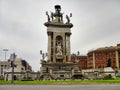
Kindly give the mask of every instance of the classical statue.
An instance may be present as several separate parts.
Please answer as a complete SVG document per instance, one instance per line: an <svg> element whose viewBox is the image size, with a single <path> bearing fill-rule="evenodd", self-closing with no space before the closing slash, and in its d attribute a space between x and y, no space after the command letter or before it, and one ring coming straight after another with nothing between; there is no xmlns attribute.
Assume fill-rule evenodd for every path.
<svg viewBox="0 0 120 90"><path fill-rule="evenodd" d="M70 22L70 18L71 17L72 17L72 13L70 13L70 16L69 18L68 14L67 16L66 14L67 24L71 23Z"/></svg>
<svg viewBox="0 0 120 90"><path fill-rule="evenodd" d="M66 15L67 23L68 25L70 23L70 19L68 15Z"/></svg>
<svg viewBox="0 0 120 90"><path fill-rule="evenodd" d="M55 13L51 12L51 17L53 21L54 18L54 14Z"/></svg>
<svg viewBox="0 0 120 90"><path fill-rule="evenodd" d="M47 11L46 14L48 18L48 22L50 22L50 17Z"/></svg>
<svg viewBox="0 0 120 90"><path fill-rule="evenodd" d="M63 13L61 13L61 21L63 21Z"/></svg>
<svg viewBox="0 0 120 90"><path fill-rule="evenodd" d="M57 44L57 54L55 55L62 55L62 46L60 41L58 41Z"/></svg>

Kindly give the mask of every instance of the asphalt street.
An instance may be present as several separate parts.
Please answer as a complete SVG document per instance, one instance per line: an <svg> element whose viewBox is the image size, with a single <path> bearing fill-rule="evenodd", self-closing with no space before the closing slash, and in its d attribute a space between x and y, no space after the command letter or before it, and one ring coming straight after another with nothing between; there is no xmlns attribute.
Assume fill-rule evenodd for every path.
<svg viewBox="0 0 120 90"><path fill-rule="evenodd" d="M120 84L105 84L95 85L91 84L93 85L0 85L0 90L120 90Z"/></svg>

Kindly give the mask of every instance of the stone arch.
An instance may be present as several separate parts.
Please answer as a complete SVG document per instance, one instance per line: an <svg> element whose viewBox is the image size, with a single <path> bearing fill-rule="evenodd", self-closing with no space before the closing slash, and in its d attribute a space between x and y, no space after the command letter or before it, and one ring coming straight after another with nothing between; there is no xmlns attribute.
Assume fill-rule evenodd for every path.
<svg viewBox="0 0 120 90"><path fill-rule="evenodd" d="M57 37L56 35L56 41L62 41L63 40L62 36L58 35Z"/></svg>

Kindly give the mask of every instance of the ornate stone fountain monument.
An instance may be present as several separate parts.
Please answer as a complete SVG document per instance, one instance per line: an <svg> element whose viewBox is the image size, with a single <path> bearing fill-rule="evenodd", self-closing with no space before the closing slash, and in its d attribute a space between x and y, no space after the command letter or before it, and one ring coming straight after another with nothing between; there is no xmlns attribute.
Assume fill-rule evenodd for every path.
<svg viewBox="0 0 120 90"><path fill-rule="evenodd" d="M46 12L47 18L49 20L45 23L43 24L47 27L48 43L48 53L47 55L48 59L47 61L43 60L41 60L42 67L41 68L41 74L42 72L41 77L42 75L43 79L71 79L74 75L78 68L77 69L77 64L72 62L71 61L71 57L70 42L71 30L70 30L73 26L72 22L71 24L70 21L70 17L72 17L72 14L69 15L71 16L66 15L66 21L64 24L63 17L63 13L61 13L61 6L59 5L55 5L55 13L51 12L51 15L48 14L48 12Z"/></svg>

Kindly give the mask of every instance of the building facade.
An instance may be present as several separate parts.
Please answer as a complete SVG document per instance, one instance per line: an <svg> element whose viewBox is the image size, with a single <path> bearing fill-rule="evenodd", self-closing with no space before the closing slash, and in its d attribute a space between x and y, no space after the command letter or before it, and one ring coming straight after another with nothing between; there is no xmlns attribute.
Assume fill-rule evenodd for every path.
<svg viewBox="0 0 120 90"><path fill-rule="evenodd" d="M40 76L43 76L43 79L63 79L61 78L67 79L67 78L69 79L73 77L75 73L75 69L78 69L77 64L72 62L71 61L71 55L70 42L71 30L70 30L73 26L72 22L71 24L70 22L70 18L72 15L71 13L70 16L66 15L66 20L68 21L64 23L63 17L63 13L61 13L61 7L60 5L56 5L55 8L55 13L51 12L51 19L48 13L47 11L46 13L48 20L44 25L47 27L48 41L48 59L47 61L41 60L42 67L41 68L42 75Z"/></svg>
<svg viewBox="0 0 120 90"><path fill-rule="evenodd" d="M0 61L0 76L4 76L4 73L7 71L9 71L7 70L11 68L10 61Z"/></svg>
<svg viewBox="0 0 120 90"><path fill-rule="evenodd" d="M116 70L119 71L120 67L120 44L117 44L117 46L113 46L101 48L99 48L95 50L88 52L87 57L87 68L90 69L96 69L100 68L111 67Z"/></svg>
<svg viewBox="0 0 120 90"><path fill-rule="evenodd" d="M72 54L71 57L71 61L75 63L75 61L78 65L79 70L87 69L87 55L78 55Z"/></svg>
<svg viewBox="0 0 120 90"><path fill-rule="evenodd" d="M19 79L19 80L24 78L24 77L23 73L30 72L32 71L32 67L26 62L27 61L20 58L16 58L14 62L15 65L14 70L14 79ZM11 72L12 70L11 66L11 62L9 59L6 61L0 61L0 76L4 78L6 80L11 80Z"/></svg>
<svg viewBox="0 0 120 90"><path fill-rule="evenodd" d="M71 55L71 61L73 62L77 62L79 69L82 73L82 75L86 78L92 79L103 78L107 75L111 75L114 79L116 73L120 73L120 44L118 44L115 46L105 47L99 48L95 50L90 51L86 54L88 55L81 56L83 55L77 55L75 54Z"/></svg>

